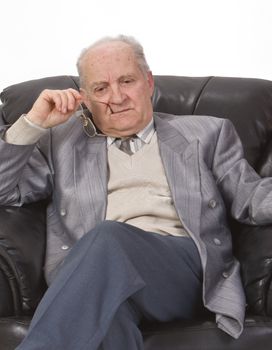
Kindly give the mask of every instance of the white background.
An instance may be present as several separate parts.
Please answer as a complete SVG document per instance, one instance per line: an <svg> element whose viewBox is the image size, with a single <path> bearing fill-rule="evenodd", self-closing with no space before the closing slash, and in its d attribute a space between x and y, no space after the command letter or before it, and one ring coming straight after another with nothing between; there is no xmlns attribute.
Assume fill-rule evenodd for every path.
<svg viewBox="0 0 272 350"><path fill-rule="evenodd" d="M0 92L5 86L26 80L55 75L76 74L75 63L82 48L105 35L115 35L121 33L135 36L144 46L147 58L154 74L166 74L196 76L218 75L223 76L254 77L272 80L272 0L266 0L133 0L42 0L10 0L1 2L0 30L1 36L0 51Z"/></svg>

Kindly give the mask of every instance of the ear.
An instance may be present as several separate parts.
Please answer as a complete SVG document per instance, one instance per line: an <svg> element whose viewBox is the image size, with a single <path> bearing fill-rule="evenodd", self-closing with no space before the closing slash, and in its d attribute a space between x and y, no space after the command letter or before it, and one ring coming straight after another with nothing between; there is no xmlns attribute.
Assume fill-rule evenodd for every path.
<svg viewBox="0 0 272 350"><path fill-rule="evenodd" d="M147 79L150 91L150 96L152 96L154 91L154 79L153 75L151 71L150 70L147 74Z"/></svg>
<svg viewBox="0 0 272 350"><path fill-rule="evenodd" d="M91 105L90 101L88 97L88 94L86 90L82 88L80 88L80 91L79 91L82 98L82 100L85 105L89 110L91 112L92 112L91 109Z"/></svg>

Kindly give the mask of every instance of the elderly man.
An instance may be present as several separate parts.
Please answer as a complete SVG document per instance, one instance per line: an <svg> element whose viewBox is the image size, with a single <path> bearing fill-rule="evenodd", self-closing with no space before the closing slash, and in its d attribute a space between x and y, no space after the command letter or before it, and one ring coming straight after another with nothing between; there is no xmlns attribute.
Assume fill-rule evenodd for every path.
<svg viewBox="0 0 272 350"><path fill-rule="evenodd" d="M82 52L78 62L81 87L80 92L73 90L46 90L41 93L30 111L9 128L4 128L0 142L1 156L0 204L17 205L49 197L47 249L45 270L49 287L33 318L28 335L18 349L25 350L143 349L143 340L138 326L143 319L163 321L178 319L195 319L207 312L214 313L219 328L236 338L242 333L245 308L245 298L239 274L239 265L232 254L231 237L227 223L227 211L238 220L250 224L267 223L272 216L271 200L272 186L271 179L260 179L244 159L241 144L230 122L222 119L198 116L175 116L153 113L151 101L154 83L140 44L130 37L121 36L101 40ZM85 134L78 120L82 102L92 114L84 119Z"/></svg>

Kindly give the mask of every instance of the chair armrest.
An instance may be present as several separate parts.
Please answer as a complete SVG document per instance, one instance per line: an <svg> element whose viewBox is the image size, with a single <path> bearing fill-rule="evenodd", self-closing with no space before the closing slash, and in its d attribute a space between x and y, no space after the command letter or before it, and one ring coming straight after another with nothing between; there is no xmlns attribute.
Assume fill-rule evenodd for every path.
<svg viewBox="0 0 272 350"><path fill-rule="evenodd" d="M11 293L12 295L13 311L15 315L23 315L32 314L41 298L45 290L46 286L43 275L43 267L45 251L45 240L46 236L45 232L46 228L45 223L45 202L40 202L20 207L0 207L0 270L3 278L6 282L0 286L0 291L3 286L4 294ZM8 284L10 291L7 291Z"/></svg>
<svg viewBox="0 0 272 350"><path fill-rule="evenodd" d="M248 311L258 315L272 316L272 225L262 226L235 225L235 230L233 235L234 245L234 253L240 262L243 282L245 289L248 306Z"/></svg>

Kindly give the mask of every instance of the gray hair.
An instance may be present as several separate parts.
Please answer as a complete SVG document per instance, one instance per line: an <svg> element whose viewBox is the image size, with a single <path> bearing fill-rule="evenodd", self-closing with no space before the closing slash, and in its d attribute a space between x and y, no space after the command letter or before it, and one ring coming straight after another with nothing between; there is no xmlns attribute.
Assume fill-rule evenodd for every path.
<svg viewBox="0 0 272 350"><path fill-rule="evenodd" d="M95 48L102 44L114 42L122 42L128 44L133 51L137 63L142 72L146 75L150 70L149 66L146 60L143 48L141 44L132 36L119 35L115 37L105 37L97 41L88 47L83 49L77 61L77 68L79 76L80 82L80 86L84 87L86 82L85 80L84 67L83 68L85 59L90 51Z"/></svg>

